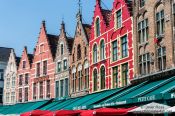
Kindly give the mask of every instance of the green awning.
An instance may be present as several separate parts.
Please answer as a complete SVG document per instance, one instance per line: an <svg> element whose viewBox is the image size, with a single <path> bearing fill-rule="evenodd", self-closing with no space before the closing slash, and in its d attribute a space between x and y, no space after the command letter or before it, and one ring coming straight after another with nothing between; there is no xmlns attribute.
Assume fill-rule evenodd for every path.
<svg viewBox="0 0 175 116"><path fill-rule="evenodd" d="M55 106L48 109L47 110L55 111L56 110L64 109L64 107L70 104L71 104L76 101L80 99L79 97L77 98L70 98L66 99L60 103Z"/></svg>
<svg viewBox="0 0 175 116"><path fill-rule="evenodd" d="M96 93L91 94L84 96L83 96L78 100L77 101L70 104L63 108L64 109L70 110L83 109L88 109L89 107L89 105L91 105L95 103L97 103L103 99L110 96L110 95L114 94L120 90L122 89L112 89L114 90L109 90Z"/></svg>
<svg viewBox="0 0 175 116"><path fill-rule="evenodd" d="M24 112L26 112L37 109L45 104L49 102L49 100L46 100L44 101L31 102L25 103L19 103L14 105L8 106L7 107L9 108L5 108L7 106L3 106L5 109L3 110L2 111L0 107L0 114L20 114Z"/></svg>
<svg viewBox="0 0 175 116"><path fill-rule="evenodd" d="M55 106L63 102L65 100L55 100L57 99L53 100L50 104L46 105L39 109L42 110L46 110L50 109Z"/></svg>
<svg viewBox="0 0 175 116"><path fill-rule="evenodd" d="M123 105L128 104L132 104L140 102L145 102L159 100L163 100L165 94L166 94L172 90L173 89L175 89L174 82L175 84L175 77L173 77L166 79L157 81L149 82L148 81L140 84L138 85L126 87L126 89L124 91L116 93L115 95L105 100L98 104L94 104L93 107L94 108L104 107L111 106Z"/></svg>

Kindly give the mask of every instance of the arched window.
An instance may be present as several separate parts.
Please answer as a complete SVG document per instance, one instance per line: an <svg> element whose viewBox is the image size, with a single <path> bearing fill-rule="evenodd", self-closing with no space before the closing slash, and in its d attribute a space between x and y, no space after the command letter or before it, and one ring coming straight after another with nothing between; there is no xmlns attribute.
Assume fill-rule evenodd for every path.
<svg viewBox="0 0 175 116"><path fill-rule="evenodd" d="M81 48L80 43L77 48L77 58L78 60L81 59Z"/></svg>
<svg viewBox="0 0 175 116"><path fill-rule="evenodd" d="M95 29L96 33L96 37L98 37L100 34L100 20L101 19L97 18L95 24L96 31Z"/></svg>
<svg viewBox="0 0 175 116"><path fill-rule="evenodd" d="M101 89L105 89L105 67L103 65L100 70L101 76Z"/></svg>
<svg viewBox="0 0 175 116"><path fill-rule="evenodd" d="M93 48L93 62L96 63L97 61L97 45L95 44Z"/></svg>
<svg viewBox="0 0 175 116"><path fill-rule="evenodd" d="M102 40L100 44L100 58L102 61L105 57L105 49L104 40Z"/></svg>
<svg viewBox="0 0 175 116"><path fill-rule="evenodd" d="M97 78L98 80L97 74L97 70L96 68L93 72L94 82L93 80L94 84L93 87L94 85L94 91L97 91Z"/></svg>

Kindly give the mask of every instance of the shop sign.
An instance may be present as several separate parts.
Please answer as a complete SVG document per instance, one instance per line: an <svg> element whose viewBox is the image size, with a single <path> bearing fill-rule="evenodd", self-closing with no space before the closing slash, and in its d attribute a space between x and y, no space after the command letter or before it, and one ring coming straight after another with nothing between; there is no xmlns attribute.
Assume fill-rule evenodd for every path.
<svg viewBox="0 0 175 116"><path fill-rule="evenodd" d="M175 93L171 93L171 99L175 98Z"/></svg>
<svg viewBox="0 0 175 116"><path fill-rule="evenodd" d="M94 108L107 107L119 105L123 105L127 103L126 99L125 101L120 101L108 103L101 104L95 105L92 107Z"/></svg>
<svg viewBox="0 0 175 116"><path fill-rule="evenodd" d="M143 102L156 100L156 96L154 95L150 96L142 97L137 98L137 102Z"/></svg>

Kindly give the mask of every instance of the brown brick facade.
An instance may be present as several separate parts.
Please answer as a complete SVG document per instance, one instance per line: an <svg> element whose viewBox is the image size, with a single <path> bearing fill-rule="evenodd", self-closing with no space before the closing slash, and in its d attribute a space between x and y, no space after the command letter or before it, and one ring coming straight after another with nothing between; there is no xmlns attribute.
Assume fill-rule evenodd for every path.
<svg viewBox="0 0 175 116"><path fill-rule="evenodd" d="M88 83L89 79L88 75L90 74L88 73L84 73L89 70L89 59L88 61L89 55L88 38L88 33L90 30L90 26L86 24L83 24L81 19L81 15L79 13L79 17L77 14L77 24L76 28L74 41L72 49L72 54L70 60L70 93L71 97L81 96L87 94L89 90L88 89L89 85Z"/></svg>
<svg viewBox="0 0 175 116"><path fill-rule="evenodd" d="M165 0L134 0L133 7L134 11L134 18L133 16L134 22L133 29L134 56L135 78L144 77L146 77L151 74L156 74L160 72L168 70L174 68L175 61L174 46L175 39L173 36L173 21L174 21L172 13L173 11L173 2L175 1ZM145 31L146 36L145 36L143 31ZM162 29L161 25L163 25ZM140 2L143 1L142 3ZM146 30L141 30L144 29Z"/></svg>

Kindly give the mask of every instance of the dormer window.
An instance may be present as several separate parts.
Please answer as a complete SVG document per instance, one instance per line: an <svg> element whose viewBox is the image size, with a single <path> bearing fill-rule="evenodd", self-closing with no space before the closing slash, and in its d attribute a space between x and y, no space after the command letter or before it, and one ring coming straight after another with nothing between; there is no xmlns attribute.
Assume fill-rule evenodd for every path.
<svg viewBox="0 0 175 116"><path fill-rule="evenodd" d="M26 61L23 61L23 69L27 68L26 67Z"/></svg>
<svg viewBox="0 0 175 116"><path fill-rule="evenodd" d="M117 29L121 27L122 27L122 14L121 9L117 11L116 14L116 27Z"/></svg>
<svg viewBox="0 0 175 116"><path fill-rule="evenodd" d="M100 20L101 19L97 18L95 24L96 37L100 36Z"/></svg>
<svg viewBox="0 0 175 116"><path fill-rule="evenodd" d="M77 60L81 59L81 48L80 43L77 48Z"/></svg>
<svg viewBox="0 0 175 116"><path fill-rule="evenodd" d="M139 0L139 4L140 8L144 7L145 5L145 0Z"/></svg>
<svg viewBox="0 0 175 116"><path fill-rule="evenodd" d="M64 49L64 47L62 43L61 45L61 55L63 55Z"/></svg>

